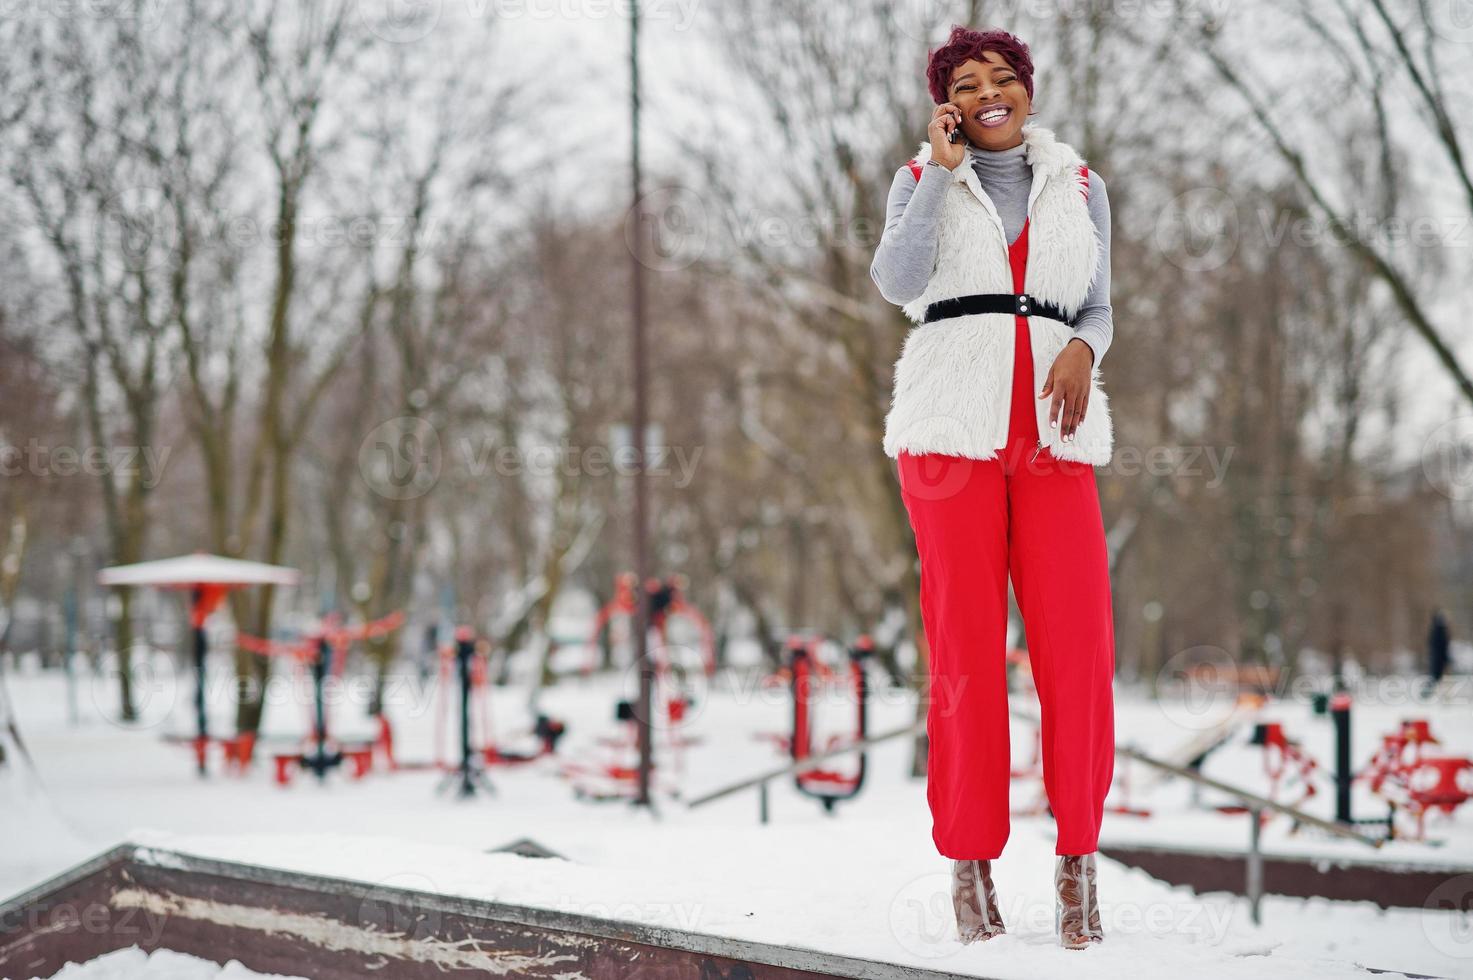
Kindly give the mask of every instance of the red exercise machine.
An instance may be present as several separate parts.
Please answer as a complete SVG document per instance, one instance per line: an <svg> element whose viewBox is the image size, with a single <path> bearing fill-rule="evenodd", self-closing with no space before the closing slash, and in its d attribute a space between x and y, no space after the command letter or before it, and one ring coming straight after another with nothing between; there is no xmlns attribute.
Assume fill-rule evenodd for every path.
<svg viewBox="0 0 1473 980"><path fill-rule="evenodd" d="M1473 761L1466 757L1425 755L1425 746L1443 744L1432 734L1428 719L1404 719L1397 730L1382 735L1382 744L1365 768L1355 778L1366 782L1369 789L1396 808L1406 809L1415 819L1415 829L1409 839L1425 840L1425 820L1429 812L1440 812L1449 818L1459 806L1473 798Z"/></svg>
<svg viewBox="0 0 1473 980"><path fill-rule="evenodd" d="M282 642L241 634L237 636L237 647L259 656L277 656L289 658L296 666L299 675L310 672L313 696L309 710L307 743L293 751L274 753L275 781L282 786L289 785L293 767L313 772L321 782L328 771L348 762L354 779L361 779L371 771L376 742L372 740L348 742L330 737L324 690L327 677L342 677L351 643L367 638L385 635L402 626L404 613L397 611L377 620L351 627L343 625L340 614L331 613L297 642ZM237 771L242 771L250 762L255 743L254 735L233 755Z"/></svg>
<svg viewBox="0 0 1473 980"><path fill-rule="evenodd" d="M848 736L833 735L824 743L822 752L832 752L848 746L861 746L867 736L868 688L866 665L873 652L873 642L868 635L860 637L849 651L847 664L843 670L830 672L833 679L827 685L821 671L817 640L790 642L790 665L793 700L793 724L790 748L792 760L799 763L814 755L815 701L824 688L837 688L853 701L855 714L852 731ZM859 747L857 765L849 771L815 767L795 772L795 785L800 792L819 801L827 813L833 813L837 803L855 798L863 787L867 762L865 749Z"/></svg>
<svg viewBox="0 0 1473 980"><path fill-rule="evenodd" d="M673 575L662 581L652 578L645 582L648 626L657 633L662 647L669 648L668 625L672 618L684 618L694 623L700 634L703 669L708 677L714 674L716 667L714 634L707 619L684 599L685 576ZM598 666L599 637L616 617L625 617L632 625L635 611L635 574L625 573L617 577L614 597L599 610L588 643L588 658L582 670L583 675L591 674Z"/></svg>

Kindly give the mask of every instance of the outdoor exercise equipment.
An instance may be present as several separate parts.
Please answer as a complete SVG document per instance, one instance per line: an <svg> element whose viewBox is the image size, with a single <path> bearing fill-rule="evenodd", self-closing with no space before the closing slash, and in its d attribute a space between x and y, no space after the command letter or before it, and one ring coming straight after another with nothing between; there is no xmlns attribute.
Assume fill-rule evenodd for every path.
<svg viewBox="0 0 1473 980"><path fill-rule="evenodd" d="M1415 819L1415 828L1408 839L1425 840L1425 821L1429 813L1440 812L1449 817L1473 796L1473 759L1457 756L1435 756L1426 754L1426 746L1443 744L1433 734L1428 719L1403 719L1397 730L1383 735L1381 745L1366 766L1355 776L1355 780L1364 780L1371 791L1386 800L1392 807L1406 810Z"/></svg>
<svg viewBox="0 0 1473 980"><path fill-rule="evenodd" d="M673 763L666 770L654 765L652 776L660 793L678 798L685 771L685 749L700 742L700 738L689 733L690 710L697 705L695 697L687 688L684 675L675 670L664 641L665 633L654 630L649 649L654 675L651 695L652 737L662 752L667 752ZM575 798L590 801L636 799L639 789L638 746L639 720L634 701L620 699L615 706L615 720L621 728L617 734L600 736L595 743L609 754L591 761L570 760L559 772L573 784Z"/></svg>
<svg viewBox="0 0 1473 980"><path fill-rule="evenodd" d="M588 761L576 759L564 762L558 773L572 784L575 799L586 802L631 801L637 799L639 774L637 737L638 719L634 702L622 698L615 704L615 720L624 731L619 736L598 738L597 743L608 755ZM677 799L680 795L680 773L683 763L679 747L667 741L665 747L672 749L672 755L677 760L673 779L656 761L652 768L652 786L662 795ZM683 708L677 710L678 720L684 721ZM662 732L661 726L656 726L653 734L659 736Z"/></svg>
<svg viewBox="0 0 1473 980"><path fill-rule="evenodd" d="M805 649L811 640L803 635L791 635L785 642L778 667L760 680L761 687L768 689L784 688L791 698L794 682L794 663L797 651ZM792 757L794 743L791 723L787 731L763 731L752 734L755 739L771 743L779 753L786 757ZM819 682L825 684L833 680L835 673L821 657L809 657L808 664L811 676L816 677Z"/></svg>
<svg viewBox="0 0 1473 980"><path fill-rule="evenodd" d="M1332 697L1329 706L1336 737L1335 745L1336 767L1335 775L1336 797L1336 819L1341 822L1352 823L1351 792L1353 777L1351 757L1350 722L1351 699L1348 693L1340 692Z"/></svg>
<svg viewBox="0 0 1473 980"><path fill-rule="evenodd" d="M868 706L868 687L866 665L873 652L873 641L868 635L859 637L848 653L848 663L835 684L825 685L818 675L818 644L815 639L791 648L791 676L793 700L793 723L790 754L794 762L804 762L814 754L814 735L817 695L826 686L838 687L853 700L855 713L852 731L847 735L831 735L820 752L830 752L845 745L860 745L867 738ZM794 771L794 781L799 791L819 801L827 813L833 813L837 803L856 797L864 785L868 754L860 747L856 765L850 772L816 767Z"/></svg>
<svg viewBox="0 0 1473 980"><path fill-rule="evenodd" d="M385 722L380 742L390 759L391 769L451 769L446 752L447 717L452 691L459 690L468 717L462 719L462 735L468 728L473 751L487 767L525 764L555 753L566 727L563 722L542 713L537 714L531 733L537 739L537 750L529 752L518 752L506 748L496 739L491 696L490 642L485 639L475 642L469 666L469 694L460 675L459 638L468 634L468 626L457 629L457 642L442 649L440 653L434 740L435 752L433 762L407 763L394 759L392 733Z"/></svg>
<svg viewBox="0 0 1473 980"><path fill-rule="evenodd" d="M493 730L488 659L490 640L476 638L471 627L461 626L455 630L453 646L442 651L438 695L441 710L437 712L435 767L447 771L437 793L455 784L461 798L473 797L478 790L495 791L485 771L492 766L509 766L526 764L556 753L558 743L567 730L564 723L545 714L538 714L532 732L537 737L538 749L524 753L509 750L497 745ZM452 687L450 675L452 668L456 676L454 687L458 690L459 760L452 768L446 761L444 749L445 711ZM392 734L380 738L392 760ZM400 768L427 768L395 761L391 764Z"/></svg>
<svg viewBox="0 0 1473 980"><path fill-rule="evenodd" d="M644 592L648 604L648 626L658 634L662 648L669 646L668 628L671 618L684 618L695 624L700 634L700 646L703 668L707 676L714 674L716 666L714 634L706 617L684 599L685 576L673 575L662 581L652 578L646 581ZM636 577L631 573L623 573L616 578L614 597L599 610L588 643L588 657L582 672L586 675L592 673L598 665L599 637L616 617L624 617L632 624L634 620Z"/></svg>
<svg viewBox="0 0 1473 980"><path fill-rule="evenodd" d="M1318 762L1303 749L1300 742L1289 738L1281 722L1262 722L1257 724L1248 744L1262 746L1264 769L1269 781L1268 798L1278 803L1280 792L1289 790L1297 785L1303 789L1300 796L1284 805L1297 810L1319 791L1313 781L1319 766ZM1243 807L1235 805L1224 805L1216 807L1220 812L1237 814L1243 812ZM1259 818L1265 823L1274 817L1274 811L1264 810Z"/></svg>
<svg viewBox="0 0 1473 980"><path fill-rule="evenodd" d="M349 761L354 778L363 778L371 769L376 740L346 741L332 738L329 729L325 690L327 678L341 678L352 643L368 638L383 636L399 628L404 621L404 613L397 611L376 620L355 626L345 626L339 613L332 613L310 628L297 641L276 641L244 634L237 635L237 647L258 656L287 658L295 665L299 676L304 673L309 674L313 693L308 720L306 746L295 751L273 753L276 783L288 786L293 765L312 772L323 782L328 771ZM248 747L237 755L240 768L249 765L252 750Z"/></svg>
<svg viewBox="0 0 1473 980"><path fill-rule="evenodd" d="M454 654L459 678L460 750L460 763L456 769L448 772L437 789L437 793L458 782L457 795L462 798L473 797L479 789L493 794L495 790L472 749L471 728L471 699L474 687L472 662L475 657L475 638L469 627L458 627L455 634Z"/></svg>
<svg viewBox="0 0 1473 980"><path fill-rule="evenodd" d="M1425 840L1425 820L1429 812L1441 811L1447 818L1473 795L1473 761L1465 757L1424 757L1407 776L1408 809L1417 821L1414 839Z"/></svg>
<svg viewBox="0 0 1473 980"><path fill-rule="evenodd" d="M764 676L759 683L765 688L776 688L781 687L791 689L793 677L793 664L794 651L803 648L808 641L803 635L789 636L784 647L781 660L777 668ZM833 679L835 673L824 660L820 658L810 661L810 668L821 681L826 683ZM756 738L773 741L780 746L782 752L787 755L791 750L791 735L787 733L759 733Z"/></svg>
<svg viewBox="0 0 1473 980"><path fill-rule="evenodd" d="M187 591L191 598L190 619L193 635L193 660L196 683L195 699L196 733L191 741L200 776L207 775L207 750L210 743L206 707L206 664L207 644L204 623L230 590L251 585L297 585L301 575L296 569L222 557L200 552L167 559L103 568L98 573L98 583L104 586L152 586L161 589ZM243 744L239 735L230 740L214 740L224 745L233 765L241 766L241 753L253 745L253 737Z"/></svg>
<svg viewBox="0 0 1473 980"><path fill-rule="evenodd" d="M1371 792L1381 794L1388 781L1400 780L1422 758L1424 745L1441 743L1432 735L1428 722L1424 719L1404 720L1395 731L1383 734L1382 743L1367 765L1356 777L1366 781Z"/></svg>

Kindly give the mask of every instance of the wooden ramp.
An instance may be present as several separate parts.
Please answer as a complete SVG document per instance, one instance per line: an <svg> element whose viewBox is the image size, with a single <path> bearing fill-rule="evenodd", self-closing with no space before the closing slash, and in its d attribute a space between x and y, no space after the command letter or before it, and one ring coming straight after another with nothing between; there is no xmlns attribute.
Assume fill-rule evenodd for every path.
<svg viewBox="0 0 1473 980"><path fill-rule="evenodd" d="M1473 868L1465 865L1359 860L1355 858L1266 854L1261 857L1264 893L1306 898L1317 897L1340 901L1370 901L1381 907L1421 908L1460 879L1473 880ZM1169 884L1190 886L1197 893L1219 891L1243 895L1248 854L1233 849L1115 843L1101 839L1100 855L1140 869Z"/></svg>
<svg viewBox="0 0 1473 980"><path fill-rule="evenodd" d="M661 980L793 980L816 977L872 978L876 980L959 980L963 975L677 930L198 858L136 845L122 845L0 905L0 977L50 976L69 961L85 961L135 944L147 951L163 948L222 963L235 959L251 970L329 980L359 980L367 975L406 980L499 976L600 980L613 977Z"/></svg>

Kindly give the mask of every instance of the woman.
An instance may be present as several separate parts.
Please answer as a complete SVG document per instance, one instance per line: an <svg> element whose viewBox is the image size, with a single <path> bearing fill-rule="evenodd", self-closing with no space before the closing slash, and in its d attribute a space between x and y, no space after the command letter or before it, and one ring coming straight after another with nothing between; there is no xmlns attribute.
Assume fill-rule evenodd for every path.
<svg viewBox="0 0 1473 980"><path fill-rule="evenodd" d="M928 796L938 852L953 860L953 900L963 943L1003 934L990 867L1008 838L1010 761L1005 659L1009 576L1022 614L1040 709L1043 780L1056 826L1056 928L1063 946L1080 949L1101 940L1094 863L1104 802L1114 772L1113 626L1106 546L1093 467L1111 460L1113 431L1097 368L1114 332L1109 296L1109 212L1103 180L1049 130L1024 124L1033 103L1032 65L1026 44L1002 30L978 32L955 26L946 44L931 54L927 76L936 107L919 154L894 176L886 227L870 271L882 294L915 321L895 368L893 400L885 425L884 451L895 459L921 565L921 609L930 652Z"/></svg>

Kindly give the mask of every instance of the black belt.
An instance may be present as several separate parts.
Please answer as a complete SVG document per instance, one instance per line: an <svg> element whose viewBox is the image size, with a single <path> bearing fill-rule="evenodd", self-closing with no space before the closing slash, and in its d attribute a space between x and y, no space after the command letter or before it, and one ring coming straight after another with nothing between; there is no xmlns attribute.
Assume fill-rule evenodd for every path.
<svg viewBox="0 0 1473 980"><path fill-rule="evenodd" d="M925 322L960 316L987 313L997 313L1048 317L1069 324L1070 320L1059 306L1050 302L1040 300L1026 293L992 293L962 296L936 302L929 305L926 311Z"/></svg>

